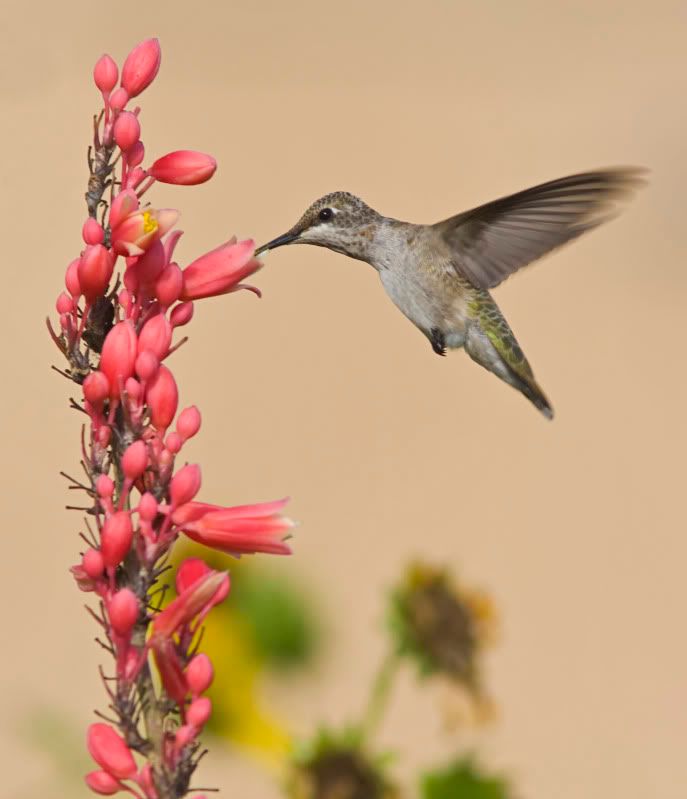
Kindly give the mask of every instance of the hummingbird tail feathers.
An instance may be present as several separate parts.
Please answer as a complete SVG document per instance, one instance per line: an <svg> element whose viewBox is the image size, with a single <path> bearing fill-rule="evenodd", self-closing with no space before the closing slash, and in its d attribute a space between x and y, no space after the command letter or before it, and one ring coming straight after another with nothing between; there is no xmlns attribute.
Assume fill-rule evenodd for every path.
<svg viewBox="0 0 687 799"><path fill-rule="evenodd" d="M468 330L465 342L465 349L472 359L521 392L548 420L554 417L553 407L536 381L532 370L511 329L493 299L485 292L482 296L472 302L473 321Z"/></svg>

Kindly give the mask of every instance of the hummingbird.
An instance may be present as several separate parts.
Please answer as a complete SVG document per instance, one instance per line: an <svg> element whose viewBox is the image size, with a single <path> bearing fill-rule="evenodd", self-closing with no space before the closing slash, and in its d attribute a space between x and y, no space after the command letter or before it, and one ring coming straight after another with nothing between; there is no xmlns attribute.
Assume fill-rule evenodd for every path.
<svg viewBox="0 0 687 799"><path fill-rule="evenodd" d="M490 291L521 268L615 216L619 203L642 183L643 170L631 167L619 167L575 174L531 187L431 224L413 224L380 214L358 197L346 191L331 192L313 203L290 230L256 249L256 255L289 244L309 244L324 247L370 264L377 272L387 294L403 314L426 336L434 352L443 357L448 349L464 349L473 360L522 393L546 418L553 419L553 407L536 381L531 367Z"/></svg>

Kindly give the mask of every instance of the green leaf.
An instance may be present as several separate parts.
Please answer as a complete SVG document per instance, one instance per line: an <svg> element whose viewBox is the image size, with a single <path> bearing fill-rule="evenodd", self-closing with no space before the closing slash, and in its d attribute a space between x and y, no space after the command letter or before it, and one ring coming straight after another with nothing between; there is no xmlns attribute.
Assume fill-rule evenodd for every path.
<svg viewBox="0 0 687 799"><path fill-rule="evenodd" d="M503 777L486 774L471 758L461 758L446 767L425 773L420 779L420 794L423 799L509 799L512 795L507 782Z"/></svg>

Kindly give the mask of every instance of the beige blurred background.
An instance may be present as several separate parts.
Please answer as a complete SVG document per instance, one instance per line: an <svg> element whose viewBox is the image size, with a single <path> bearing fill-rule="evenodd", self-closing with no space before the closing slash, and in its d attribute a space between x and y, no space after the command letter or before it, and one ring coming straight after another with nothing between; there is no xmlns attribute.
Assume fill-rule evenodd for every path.
<svg viewBox="0 0 687 799"><path fill-rule="evenodd" d="M214 153L221 165L212 183L193 189L159 187L154 203L182 208L184 236L178 252L185 262L235 233L262 241L284 231L313 199L333 189L353 190L385 214L428 222L515 190L574 171L615 164L650 166L652 182L618 220L519 275L494 292L558 412L550 425L521 397L458 353L441 360L384 295L372 268L314 247L276 251L256 281L265 293L261 302L246 292L199 305L190 344L173 357L183 401L201 406L205 428L188 453L204 467L203 498L232 503L292 495L292 514L300 520L294 555L276 568L302 575L321 592L333 628L329 656L314 678L272 687L271 704L305 734L320 720L341 723L357 706L381 649L382 593L414 554L446 563L494 595L502 616L501 638L487 665L500 720L478 738L487 763L511 773L522 797L672 799L687 791L687 681L685 471L687 377L685 373L685 235L687 14L684 2L320 2L132 3L4 3L0 15L2 226L4 273L3 507L0 756L3 797L61 796L50 757L27 744L26 728L46 706L70 720L78 736L103 698L95 667L101 659L67 567L76 560L78 518L62 510L68 492L56 472L76 469L79 419L66 408L70 387L47 368L58 361L43 328L68 262L79 251L90 118L99 100L91 81L92 64L104 50L121 62L131 46L151 34L160 36L164 58L157 82L141 97L143 138L150 155L186 146ZM380 741L401 747L401 777L453 751L464 739L441 732L440 694L418 690L407 672ZM201 771L200 784L220 784L223 796L277 797L270 775L215 748Z"/></svg>

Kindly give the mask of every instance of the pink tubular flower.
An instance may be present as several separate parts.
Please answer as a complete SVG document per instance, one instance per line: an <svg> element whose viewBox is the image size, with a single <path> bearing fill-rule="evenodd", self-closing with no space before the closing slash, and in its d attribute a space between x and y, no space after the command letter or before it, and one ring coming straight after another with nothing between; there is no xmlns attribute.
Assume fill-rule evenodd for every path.
<svg viewBox="0 0 687 799"><path fill-rule="evenodd" d="M112 231L112 244L115 251L119 254L130 256L142 255L150 245L166 233L176 222L179 216L178 212L172 209L146 209L134 212L125 217Z"/></svg>
<svg viewBox="0 0 687 799"><path fill-rule="evenodd" d="M224 508L192 502L180 507L178 511L172 513L172 519L188 537L200 544L231 554L252 554L258 552L277 554L291 554L291 550L283 539L285 534L294 524L291 520L279 513L287 503L288 499L273 502Z"/></svg>
<svg viewBox="0 0 687 799"><path fill-rule="evenodd" d="M161 49L157 38L152 38L142 42L133 49L126 58L122 70L121 84L131 98L141 93L155 78L159 70L161 59Z"/></svg>
<svg viewBox="0 0 687 799"><path fill-rule="evenodd" d="M98 765L106 772L117 779L129 779L135 775L137 770L135 762L131 752L122 738L108 725L101 723L94 723L89 726L87 736L87 744L89 752Z"/></svg>
<svg viewBox="0 0 687 799"><path fill-rule="evenodd" d="M207 607L214 605L218 593L222 591L223 587L229 580L228 573L210 570L188 587L162 611L155 618L153 624L153 637L162 638L168 637L184 625L188 624Z"/></svg>
<svg viewBox="0 0 687 799"><path fill-rule="evenodd" d="M147 173L160 182L181 185L196 185L207 181L212 177L217 167L217 161L211 156L199 152L187 150L179 150L167 154L156 160L150 168Z"/></svg>
<svg viewBox="0 0 687 799"><path fill-rule="evenodd" d="M164 431L172 424L178 405L178 390L173 375L167 367L160 365L156 375L151 381L146 392L146 400L149 406L152 424L158 431Z"/></svg>
<svg viewBox="0 0 687 799"><path fill-rule="evenodd" d="M183 272L184 282L180 300L193 300L220 295L246 288L259 294L258 289L242 284L242 280L257 271L262 265L260 261L254 257L255 246L252 240L236 242L235 238L193 261Z"/></svg>
<svg viewBox="0 0 687 799"><path fill-rule="evenodd" d="M133 376L137 352L137 337L131 322L123 321L118 323L109 331L103 345L101 354L100 369L107 379L109 383L110 396L114 398L119 397L124 384L129 377Z"/></svg>

